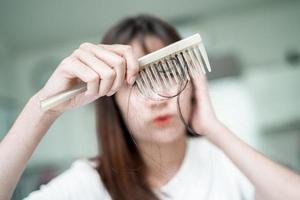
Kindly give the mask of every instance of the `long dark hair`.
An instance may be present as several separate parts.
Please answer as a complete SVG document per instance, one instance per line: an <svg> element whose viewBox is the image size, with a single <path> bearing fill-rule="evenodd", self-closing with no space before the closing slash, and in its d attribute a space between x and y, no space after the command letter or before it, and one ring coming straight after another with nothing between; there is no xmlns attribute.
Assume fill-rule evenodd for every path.
<svg viewBox="0 0 300 200"><path fill-rule="evenodd" d="M146 180L146 168L140 153L131 136L113 96L109 97L104 96L96 101L96 116L97 132L100 155L97 159L99 164L96 169L99 173L103 183L113 200L157 200L158 198L152 190ZM145 37L148 35L153 35L159 38L167 45L180 40L180 36L172 26L158 18L147 15L138 15L140 16L130 17L123 20L111 28L104 36L102 42L104 44L130 44L134 39L138 39L145 53L149 53L145 44Z"/></svg>

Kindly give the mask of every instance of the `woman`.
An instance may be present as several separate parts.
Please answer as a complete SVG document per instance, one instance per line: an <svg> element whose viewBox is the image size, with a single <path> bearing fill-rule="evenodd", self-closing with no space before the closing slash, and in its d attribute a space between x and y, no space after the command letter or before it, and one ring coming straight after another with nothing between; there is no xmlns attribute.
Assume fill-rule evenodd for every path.
<svg viewBox="0 0 300 200"><path fill-rule="evenodd" d="M145 200L162 199L254 199L300 199L300 180L299 176L261 155L239 139L217 119L211 104L204 75L189 83L180 95L179 100L183 118L201 137L188 137L191 135L180 119L175 98L159 101L155 101L142 97L132 87L139 69L137 59L143 55L161 48L180 39L174 28L159 19L144 15L125 19L108 31L100 45L85 43L62 61L43 88L30 99L11 129L1 143L0 150L0 199L9 199L32 153L53 122L66 110L96 101L98 142L102 153L96 158L89 160L78 160L64 173L39 190L29 195L26 199L113 199L118 200L141 199ZM75 86L79 81L87 83L87 91L80 95L47 111L42 111L39 106L39 101Z"/></svg>

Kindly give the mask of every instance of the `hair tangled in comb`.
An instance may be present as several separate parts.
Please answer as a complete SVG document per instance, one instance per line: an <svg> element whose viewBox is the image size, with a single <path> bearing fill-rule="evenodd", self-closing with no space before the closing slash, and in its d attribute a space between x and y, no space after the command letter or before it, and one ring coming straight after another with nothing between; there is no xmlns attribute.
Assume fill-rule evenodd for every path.
<svg viewBox="0 0 300 200"><path fill-rule="evenodd" d="M158 199L148 184L146 177L146 168L140 152L133 139L117 104L113 96L99 98L96 102L96 118L98 142L101 155L94 159L99 160L97 170L106 188L114 200L132 200L136 199L151 200L156 200ZM145 43L145 37L152 35L162 40L166 46L181 39L178 33L172 26L158 18L148 15L138 15L140 16L126 18L111 28L104 36L102 42L104 44L129 44L134 40L138 40L145 54L150 52ZM177 104L178 111L182 121L183 119L180 108L179 99L178 95ZM193 135L192 129L187 128L187 134ZM184 122L185 126L188 127L188 124Z"/></svg>

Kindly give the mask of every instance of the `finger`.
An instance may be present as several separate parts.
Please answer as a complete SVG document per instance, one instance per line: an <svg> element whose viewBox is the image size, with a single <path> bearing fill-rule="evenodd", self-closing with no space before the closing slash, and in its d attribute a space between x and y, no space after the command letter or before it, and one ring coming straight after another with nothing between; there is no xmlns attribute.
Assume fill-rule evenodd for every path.
<svg viewBox="0 0 300 200"><path fill-rule="evenodd" d="M193 84L195 88L195 94L196 98L200 99L207 98L208 96L208 87L206 77L202 71L199 71L199 76L195 76L193 79Z"/></svg>
<svg viewBox="0 0 300 200"><path fill-rule="evenodd" d="M85 43L80 46L81 50L82 49L90 52L98 58L102 60L104 62L109 66L114 69L116 73L116 77L108 95L110 95L109 96L113 94L123 85L125 77L126 64L126 60L121 56L111 51L105 49L99 46L89 43Z"/></svg>
<svg viewBox="0 0 300 200"><path fill-rule="evenodd" d="M84 43L80 45L80 49L84 49L83 50L92 52L94 55L103 61L108 65L113 66L121 66L126 64L126 62L124 58L120 55L114 51L108 50L98 45L95 45L91 43Z"/></svg>
<svg viewBox="0 0 300 200"><path fill-rule="evenodd" d="M117 92L121 87L124 83L125 77L125 67L115 67L114 70L115 70L116 76L112 86L109 93L106 95L110 96Z"/></svg>
<svg viewBox="0 0 300 200"><path fill-rule="evenodd" d="M132 47L128 45L117 45L119 44L113 45L105 45L101 44L98 46L100 46L106 49L117 53L120 55L124 56L126 60L126 64L127 68L126 69L126 73L125 77L128 83L132 85L136 79L139 71L139 66L137 58L134 56Z"/></svg>
<svg viewBox="0 0 300 200"><path fill-rule="evenodd" d="M98 93L99 97L102 96L107 95L111 89L114 82L116 76L116 72L109 66L101 60L95 57L92 53L79 49L78 49L74 52L74 56L78 57L79 59L92 69L99 75L101 80L100 85L100 87Z"/></svg>
<svg viewBox="0 0 300 200"><path fill-rule="evenodd" d="M100 78L97 73L96 73L91 69L83 63L78 60L79 59L73 58L69 58L70 61L69 62L66 66L64 70L69 76L69 78L78 78L84 82L87 83L87 89L85 93L86 95L91 96L97 96L98 94L99 88L99 84Z"/></svg>

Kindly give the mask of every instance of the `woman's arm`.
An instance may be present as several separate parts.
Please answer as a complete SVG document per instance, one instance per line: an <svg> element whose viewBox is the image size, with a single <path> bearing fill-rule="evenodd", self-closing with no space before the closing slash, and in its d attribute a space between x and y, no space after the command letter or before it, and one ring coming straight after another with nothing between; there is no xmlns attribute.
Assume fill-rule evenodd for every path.
<svg viewBox="0 0 300 200"><path fill-rule="evenodd" d="M59 115L68 109L85 105L103 96L110 96L117 92L127 79L128 84L132 84L135 80L139 70L138 62L133 53L131 46L123 45L96 45L89 43L84 43L69 56L61 62L40 92L33 96L29 101L8 133L0 143L0 200L6 200L10 198L17 183L28 161L36 147L51 125ZM65 102L62 103L47 111L42 111L40 107L40 101L66 90L73 88L79 82L84 82L87 86L87 90Z"/></svg>
<svg viewBox="0 0 300 200"><path fill-rule="evenodd" d="M196 98L193 116L191 123L196 132L207 137L210 141L221 149L249 179L253 184L257 193L256 196L258 199L271 200L283 199L296 200L300 200L300 176L293 172L269 159L252 148L237 137L224 125L217 119L211 103L206 79L204 75L200 74L201 75L194 80L195 92L194 97Z"/></svg>
<svg viewBox="0 0 300 200"><path fill-rule="evenodd" d="M208 139L222 150L236 165L248 178L253 184L255 188L256 192L256 199L272 200L283 199L296 200L300 199L300 176L296 174L284 167L278 164L264 156L255 150L245 143L231 132L228 128L219 122L216 122L211 128L207 130L206 135Z"/></svg>
<svg viewBox="0 0 300 200"><path fill-rule="evenodd" d="M41 139L58 116L57 114L44 112L39 108L39 101L36 94L29 101L10 130L0 144L0 188L0 199L3 200L10 199L14 189L21 175L25 168L27 163L33 152L39 143Z"/></svg>

